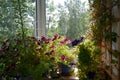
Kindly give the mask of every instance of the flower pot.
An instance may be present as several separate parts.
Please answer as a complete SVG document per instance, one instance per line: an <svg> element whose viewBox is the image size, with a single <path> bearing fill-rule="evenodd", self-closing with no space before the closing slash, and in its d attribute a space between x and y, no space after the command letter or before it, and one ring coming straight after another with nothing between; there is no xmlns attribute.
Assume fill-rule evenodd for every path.
<svg viewBox="0 0 120 80"><path fill-rule="evenodd" d="M60 66L60 74L63 76L70 76L71 74L71 68L67 65L61 63L59 66Z"/></svg>
<svg viewBox="0 0 120 80"><path fill-rule="evenodd" d="M87 78L90 79L94 79L94 78L96 74L96 72L90 71L87 73Z"/></svg>

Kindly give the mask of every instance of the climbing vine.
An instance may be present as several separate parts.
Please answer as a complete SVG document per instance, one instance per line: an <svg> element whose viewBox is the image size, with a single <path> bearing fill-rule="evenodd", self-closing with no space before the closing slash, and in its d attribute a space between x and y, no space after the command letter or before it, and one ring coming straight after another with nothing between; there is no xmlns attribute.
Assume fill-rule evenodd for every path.
<svg viewBox="0 0 120 80"><path fill-rule="evenodd" d="M112 15L111 11L113 7L119 4L119 0L117 0L109 1L109 3L105 0L89 0L90 8L91 21L90 25L92 33L92 37L94 41L95 40L98 44L102 42L101 41L104 39L108 39L106 40L111 39L110 41L113 40L114 37L114 42L115 40L116 42L115 38L116 39L115 37L117 37L117 35L113 35L117 33L111 34L114 32L110 32L110 30L112 22L116 20L114 16ZM113 36L113 37L112 39L111 36ZM107 2L108 4L105 3Z"/></svg>
<svg viewBox="0 0 120 80"><path fill-rule="evenodd" d="M109 71L111 74L113 67L114 64L114 68L118 69L118 66L115 66L120 64L118 64L119 62L119 58L118 56L120 52L115 48L116 49L112 48L115 46L112 44L117 42L117 38L119 37L117 33L118 32L115 32L111 29L113 29L113 23L115 23L119 21L120 21L120 20L117 16L116 18L116 15L112 13L115 11L113 11L115 7L118 7L119 9L120 5L120 0L89 0L90 8L90 14L91 18L90 21L91 19L90 28L91 26L90 30L91 28L92 38L95 42L96 40L97 45L100 46L101 50L104 48L105 51L102 51L105 53L102 55L106 57L103 58L101 58L107 61L104 62L107 62L107 63L105 63L105 66L107 66L107 64L109 64ZM107 60L106 56L107 57L109 57L109 61L108 62ZM115 59L112 58L114 57ZM108 71L107 67L106 68ZM110 55L107 55L108 54Z"/></svg>

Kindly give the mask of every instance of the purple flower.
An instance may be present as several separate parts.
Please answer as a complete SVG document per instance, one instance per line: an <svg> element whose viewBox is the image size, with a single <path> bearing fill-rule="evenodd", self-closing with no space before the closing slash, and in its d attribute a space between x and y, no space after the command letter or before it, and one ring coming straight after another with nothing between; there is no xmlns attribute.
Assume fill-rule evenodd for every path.
<svg viewBox="0 0 120 80"><path fill-rule="evenodd" d="M81 37L78 41L77 39L72 42L72 46L75 46L80 43L83 42L84 37Z"/></svg>
<svg viewBox="0 0 120 80"><path fill-rule="evenodd" d="M41 41L46 41L46 37L44 36L42 36L41 39Z"/></svg>
<svg viewBox="0 0 120 80"><path fill-rule="evenodd" d="M48 38L47 40L50 42L52 42L52 39Z"/></svg>
<svg viewBox="0 0 120 80"><path fill-rule="evenodd" d="M49 39L48 40L47 38L45 43L47 44L51 42L53 40Z"/></svg>
<svg viewBox="0 0 120 80"><path fill-rule="evenodd" d="M59 38L60 36L57 34L55 34L52 40L53 41Z"/></svg>
<svg viewBox="0 0 120 80"><path fill-rule="evenodd" d="M79 44L79 40L75 40L72 42L72 46L74 46L78 44Z"/></svg>
<svg viewBox="0 0 120 80"><path fill-rule="evenodd" d="M83 42L84 37L81 37L80 40L80 42Z"/></svg>

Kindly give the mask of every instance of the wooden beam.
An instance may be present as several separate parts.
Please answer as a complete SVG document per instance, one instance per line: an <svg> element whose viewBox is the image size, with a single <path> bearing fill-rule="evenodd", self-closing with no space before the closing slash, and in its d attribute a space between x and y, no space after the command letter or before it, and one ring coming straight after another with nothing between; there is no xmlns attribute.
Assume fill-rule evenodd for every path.
<svg viewBox="0 0 120 80"><path fill-rule="evenodd" d="M117 77L114 76L110 73L112 72L109 72L106 68L105 71L109 76L110 78L111 76L112 80L118 80Z"/></svg>
<svg viewBox="0 0 120 80"><path fill-rule="evenodd" d="M119 35L117 42L118 40L118 52L119 50L118 59L118 70L119 68L118 73L118 80L120 80L120 20L118 23L118 37ZM118 7L119 19L120 17L120 6L118 6Z"/></svg>
<svg viewBox="0 0 120 80"><path fill-rule="evenodd" d="M118 40L118 52L119 50L118 59L118 78L119 76L118 80L120 80L120 23L119 21L118 28L118 37L119 35Z"/></svg>

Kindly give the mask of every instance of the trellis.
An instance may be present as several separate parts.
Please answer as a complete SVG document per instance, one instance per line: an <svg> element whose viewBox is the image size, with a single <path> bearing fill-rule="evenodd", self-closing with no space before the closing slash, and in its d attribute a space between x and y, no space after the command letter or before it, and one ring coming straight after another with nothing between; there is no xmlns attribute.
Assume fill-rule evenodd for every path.
<svg viewBox="0 0 120 80"><path fill-rule="evenodd" d="M101 65L108 77L106 78L109 80L120 80L120 1L118 0L89 0L91 13L92 17L91 20L92 20L91 24L91 28L93 35L92 34L93 39L97 42L99 47L100 47L103 54L102 54L100 58L101 60Z"/></svg>
<svg viewBox="0 0 120 80"><path fill-rule="evenodd" d="M102 39L101 49L104 54L102 55L101 60L103 61L103 65L102 65L106 72L109 76L109 79L114 80L120 80L120 8L119 10L120 6L118 5L116 5L112 7L108 10L110 14L110 16L114 16L114 20L110 20L110 24L105 24L106 28L103 32L103 34L107 33L108 31L112 37L112 33L114 33L112 32L117 33L117 41L115 42L111 40L109 42L105 39ZM112 1L106 0L107 5L105 6L110 5L108 4ZM118 55L115 57L114 54Z"/></svg>

